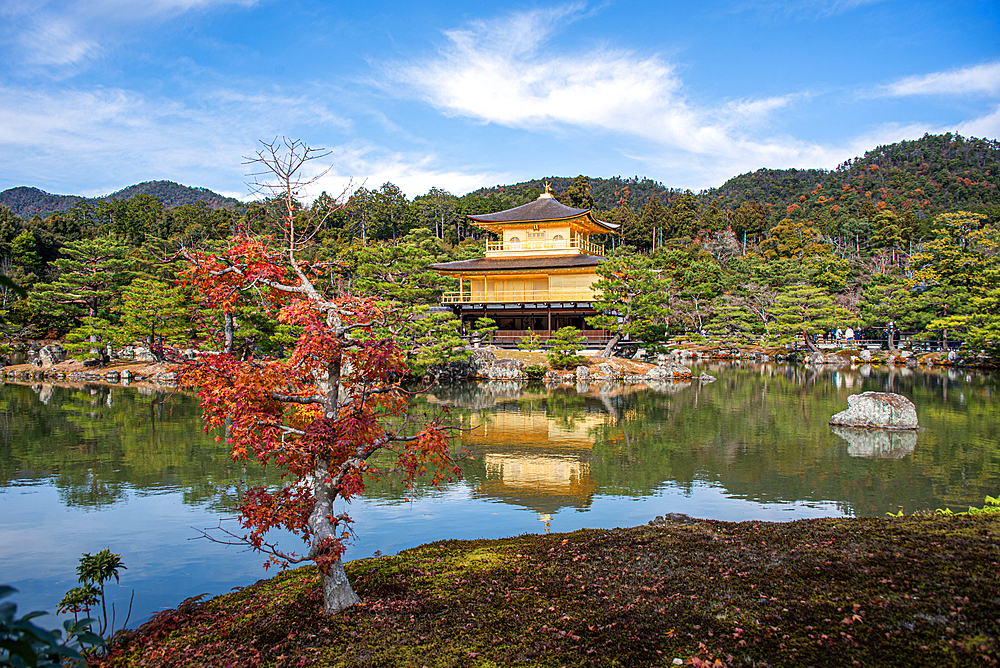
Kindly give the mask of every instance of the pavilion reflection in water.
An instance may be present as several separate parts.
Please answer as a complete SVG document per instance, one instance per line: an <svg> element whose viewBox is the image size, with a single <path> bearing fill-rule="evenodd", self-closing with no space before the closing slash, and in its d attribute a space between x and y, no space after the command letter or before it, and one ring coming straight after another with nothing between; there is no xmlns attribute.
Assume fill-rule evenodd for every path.
<svg viewBox="0 0 1000 668"><path fill-rule="evenodd" d="M535 397L519 388L521 396L513 399L483 384L475 397L437 396L437 400L452 406L470 405L475 407L464 423L468 431L461 438L463 447L468 448L479 462L479 474L468 478L478 496L526 507L538 512L542 521L563 507L588 508L598 487L591 471L595 431L610 419L606 403L593 396L573 397L576 402L570 410L555 408L560 399L543 393ZM482 405L485 397L494 397L493 407L488 410Z"/></svg>

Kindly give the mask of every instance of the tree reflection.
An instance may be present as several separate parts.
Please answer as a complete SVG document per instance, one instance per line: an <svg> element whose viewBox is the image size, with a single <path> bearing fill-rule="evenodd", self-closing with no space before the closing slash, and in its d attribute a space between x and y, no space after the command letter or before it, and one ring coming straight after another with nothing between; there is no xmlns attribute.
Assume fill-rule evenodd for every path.
<svg viewBox="0 0 1000 668"><path fill-rule="evenodd" d="M181 489L184 503L225 511L234 510L239 489L266 480L262 469L246 470L230 461L226 445L202 430L197 399L183 394L157 390L99 386L60 387L49 384L31 386L8 384L0 386L0 485L25 485L51 479L65 505L99 508L125 501L130 490L142 494Z"/></svg>

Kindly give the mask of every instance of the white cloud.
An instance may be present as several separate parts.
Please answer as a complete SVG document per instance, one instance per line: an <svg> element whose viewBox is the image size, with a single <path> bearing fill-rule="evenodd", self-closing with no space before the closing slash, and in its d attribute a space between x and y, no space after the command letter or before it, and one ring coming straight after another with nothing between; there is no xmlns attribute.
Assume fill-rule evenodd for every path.
<svg viewBox="0 0 1000 668"><path fill-rule="evenodd" d="M967 121L961 123L956 126L955 131L965 136L983 138L1000 138L1000 107L997 107L992 113Z"/></svg>
<svg viewBox="0 0 1000 668"><path fill-rule="evenodd" d="M260 93L252 94L226 89L200 93L198 107L161 98L150 99L130 91L115 89L48 91L26 87L0 86L0 154L18 157L0 164L0 189L20 184L54 187L58 192L100 196L137 182L161 178L209 188L230 196L248 198L248 189L239 186L249 180L246 159L260 145L256 142L296 128L323 127L325 134L351 128L350 120L338 115L306 94L299 96ZM504 182L511 175L442 167L442 161L433 154L393 151L370 143L328 144L331 154L325 159L309 165L313 170L332 165L332 170L304 195L308 200L325 190L336 196L349 183L374 189L391 180L412 198L436 186L461 194L482 186Z"/></svg>
<svg viewBox="0 0 1000 668"><path fill-rule="evenodd" d="M324 191L333 196L362 187L375 190L387 182L391 182L410 198L425 194L433 187L443 188L457 195L461 195L481 187L510 182L515 178L511 174L470 170L466 171L442 168L439 159L433 154L391 151L369 143L355 142L333 148L329 157L312 165L313 174L332 164L332 169L310 187L305 196L309 201Z"/></svg>
<svg viewBox="0 0 1000 668"><path fill-rule="evenodd" d="M130 30L143 23L160 22L191 11L206 10L216 6L238 5L249 6L256 4L255 0L106 0L70 0L33 3L21 2L7 2L0 9L4 27L0 29L0 34L7 34L8 40L20 46L17 59L32 65L61 68L81 65L99 56L108 46L130 38Z"/></svg>
<svg viewBox="0 0 1000 668"><path fill-rule="evenodd" d="M539 131L569 127L620 134L653 142L660 148L716 161L723 159L731 170L733 164L798 164L823 149L788 138L755 139L768 124L773 114L804 95L799 94L724 102L710 108L689 102L676 66L657 55L641 55L631 51L599 47L581 53L545 49L557 28L582 15L583 5L567 5L551 10L532 10L490 22L476 21L463 28L445 32L448 44L434 56L417 63L388 66L389 78L403 84L410 95L420 97L446 114L512 127Z"/></svg>
<svg viewBox="0 0 1000 668"><path fill-rule="evenodd" d="M903 78L882 88L879 93L888 96L939 95L956 95L979 94L995 95L1000 92L1000 61L963 68Z"/></svg>

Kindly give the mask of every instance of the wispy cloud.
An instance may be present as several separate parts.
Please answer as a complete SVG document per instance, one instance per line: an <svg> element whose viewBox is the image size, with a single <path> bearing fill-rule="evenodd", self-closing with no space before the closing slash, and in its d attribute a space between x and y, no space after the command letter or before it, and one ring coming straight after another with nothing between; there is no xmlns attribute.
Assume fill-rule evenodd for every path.
<svg viewBox="0 0 1000 668"><path fill-rule="evenodd" d="M481 187L509 182L514 179L512 174L469 169L465 170L442 166L442 160L432 153L393 151L368 142L358 141L332 148L329 155L323 162L312 165L314 173L329 166L330 170L315 183L306 194L307 199L314 198L324 190L333 196L362 187L370 189L377 189L387 182L395 184L410 198L424 194L434 187L450 190L454 194L461 195Z"/></svg>
<svg viewBox="0 0 1000 668"><path fill-rule="evenodd" d="M28 3L13 1L5 2L0 8L3 26L0 30L7 42L18 46L13 56L16 60L29 65L60 68L83 65L104 53L109 46L131 38L127 30L143 24L162 22L191 11L204 11L214 7L231 5L248 6L256 4L255 0L124 0L54 0L47 2Z"/></svg>
<svg viewBox="0 0 1000 668"><path fill-rule="evenodd" d="M491 21L480 21L444 33L449 43L434 56L415 63L389 66L389 77L445 113L516 128L541 129L563 125L591 128L643 137L661 144L699 153L728 154L745 138L733 136L733 128L759 125L772 112L787 105L793 96L733 101L713 108L701 108L688 102L676 66L657 55L643 55L627 50L598 47L583 53L564 53L544 48L558 29L583 12L585 6L578 4L524 12Z"/></svg>
<svg viewBox="0 0 1000 668"><path fill-rule="evenodd" d="M866 6L881 3L887 0L744 0L735 4L734 11L739 12L763 12L767 14L804 19L820 19L838 15Z"/></svg>
<svg viewBox="0 0 1000 668"><path fill-rule="evenodd" d="M724 165L731 175L734 166L791 166L806 163L826 151L820 146L792 138L766 136L774 114L808 95L799 94L725 101L711 107L690 102L677 66L658 55L603 47L577 53L548 48L558 29L582 15L585 6L577 4L523 12L491 21L478 21L445 33L447 44L434 55L419 61L388 66L388 78L446 114L509 127L537 131L572 128L618 134L650 142L661 150L655 160L684 160L689 168L700 161L705 165Z"/></svg>
<svg viewBox="0 0 1000 668"><path fill-rule="evenodd" d="M1000 93L1000 61L958 69L906 77L880 88L878 92L883 95L896 97L922 95L995 95Z"/></svg>
<svg viewBox="0 0 1000 668"><path fill-rule="evenodd" d="M0 154L17 157L0 164L0 182L5 187L24 184L45 187L83 173L98 175L84 192L72 187L74 194L103 195L135 182L162 178L207 187L232 196L246 196L249 190L239 185L249 181L245 159L257 146L257 141L295 130L322 127L327 136L351 129L351 122L309 96L259 92L254 94L228 89L201 92L197 106L160 98L151 99L131 91L116 89L47 91L0 85ZM391 180L411 197L425 193L433 185L462 194L479 187L502 182L511 175L443 165L443 160L433 153L396 151L368 142L355 142L327 145L332 153L316 169L331 167L330 172L305 195L308 200L325 190L336 196L349 183L374 189Z"/></svg>

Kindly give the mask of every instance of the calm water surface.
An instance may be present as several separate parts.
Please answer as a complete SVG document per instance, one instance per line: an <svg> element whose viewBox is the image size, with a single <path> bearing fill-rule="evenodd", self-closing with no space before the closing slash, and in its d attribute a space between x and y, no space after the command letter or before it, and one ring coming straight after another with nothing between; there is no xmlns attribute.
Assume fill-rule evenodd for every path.
<svg viewBox="0 0 1000 668"><path fill-rule="evenodd" d="M824 516L879 516L889 512L981 505L985 494L1000 494L1000 414L997 375L961 370L855 370L814 372L797 367L704 365L718 382L653 386L584 385L551 389L508 383L480 383L435 389L414 410L450 411L452 422L471 429L457 440L472 453L464 478L439 490L423 489L407 495L396 481L382 482L350 507L359 535L347 551L347 559L394 552L436 539L495 537L537 532L638 525L669 511L723 520L785 520ZM251 485L281 483L275 474L234 464L214 436L202 433L196 400L190 396L125 388L0 385L0 582L18 587L19 610L54 609L63 592L74 585L78 555L111 546L127 563L121 586L108 589L118 604L136 590L132 626L191 595L222 593L265 576L260 555L198 539L198 529L222 525L239 530L232 518L239 491ZM869 390L900 392L915 402L922 428L918 433L873 438L830 429L828 417L846 407L847 395Z"/></svg>

